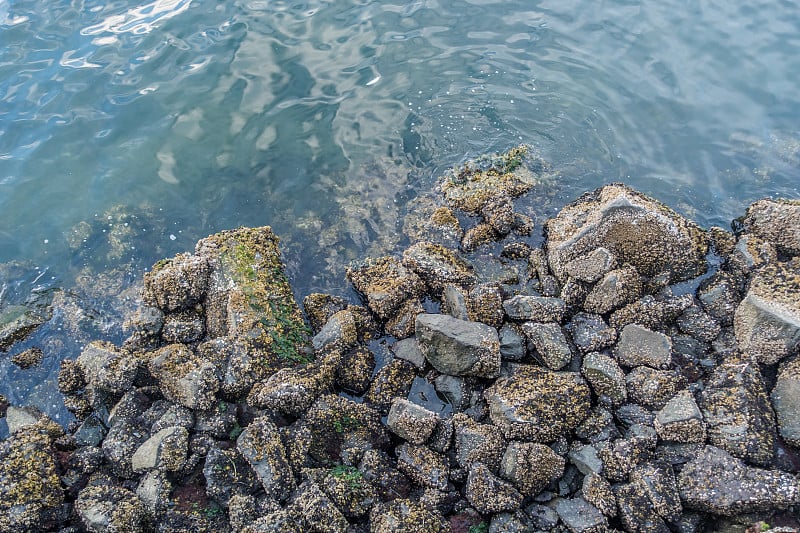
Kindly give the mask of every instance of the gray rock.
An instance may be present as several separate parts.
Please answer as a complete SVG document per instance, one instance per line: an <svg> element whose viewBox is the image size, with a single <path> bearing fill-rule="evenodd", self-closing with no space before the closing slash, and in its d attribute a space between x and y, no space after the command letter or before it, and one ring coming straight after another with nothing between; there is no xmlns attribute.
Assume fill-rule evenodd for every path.
<svg viewBox="0 0 800 533"><path fill-rule="evenodd" d="M238 451L247 461L257 476L267 494L280 501L285 501L295 488L295 480L286 457L286 453L277 427L266 417L256 419L244 429L238 438L236 446Z"/></svg>
<svg viewBox="0 0 800 533"><path fill-rule="evenodd" d="M364 397L365 401L383 413L387 413L394 398L407 396L411 390L416 374L414 366L409 362L398 359L393 359L376 373Z"/></svg>
<svg viewBox="0 0 800 533"><path fill-rule="evenodd" d="M704 390L700 393L698 403L707 425L708 442L740 458L757 465L769 465L773 459L776 428L774 416L757 363L746 358L732 356L717 367L708 379Z"/></svg>
<svg viewBox="0 0 800 533"><path fill-rule="evenodd" d="M312 345L317 352L321 353L336 350L342 351L352 347L358 342L358 334L356 320L353 314L350 310L346 309L336 313L330 317L322 328L312 339Z"/></svg>
<svg viewBox="0 0 800 533"><path fill-rule="evenodd" d="M625 379L625 374L615 360L609 356L601 353L594 352L586 355L583 360L581 371L583 375L589 383L597 396L607 398L611 405L619 405L623 403L627 400L627 391Z"/></svg>
<svg viewBox="0 0 800 533"><path fill-rule="evenodd" d="M416 335L421 350L432 366L442 373L459 376L470 376L491 378L498 376L500 363L499 338L496 330L484 324L464 321L446 315L430 314L419 314L416 323Z"/></svg>
<svg viewBox="0 0 800 533"><path fill-rule="evenodd" d="M205 326L203 313L195 309L188 309L166 314L164 317L161 333L161 338L168 343L191 343L196 342L202 339L205 333Z"/></svg>
<svg viewBox="0 0 800 533"><path fill-rule="evenodd" d="M559 298L523 295L517 295L503 302L503 307L506 314L510 319L515 320L533 322L560 322L563 318L566 311L566 305L564 301Z"/></svg>
<svg viewBox="0 0 800 533"><path fill-rule="evenodd" d="M706 426L699 408L696 403L693 394L688 390L684 389L676 393L656 415L655 428L661 440L684 443L704 443L706 439Z"/></svg>
<svg viewBox="0 0 800 533"><path fill-rule="evenodd" d="M742 461L733 457L725 451L713 446L706 446L703 452L690 462L685 465L678 476L678 484L682 501L686 507L719 515L730 516L746 513L786 508L796 503L799 495L797 479L787 473L746 466Z"/></svg>
<svg viewBox="0 0 800 533"><path fill-rule="evenodd" d="M588 444L586 445L576 445L569 453L569 458L571 463L583 474L588 476L593 473L601 473L603 469L603 462L599 457L597 447Z"/></svg>
<svg viewBox="0 0 800 533"><path fill-rule="evenodd" d="M613 312L609 320L611 326L620 329L630 324L637 324L645 328L654 329L662 328L666 324L673 322L683 310L692 305L693 299L691 295L676 296L657 299L651 295L646 295L639 300Z"/></svg>
<svg viewBox="0 0 800 533"><path fill-rule="evenodd" d="M363 346L357 346L356 348L348 351L341 355L340 362L335 370L334 383L339 387L347 391L351 391L362 395L370 386L376 363L374 354L367 348ZM420 351L419 356L423 365L425 363L424 358ZM408 362L408 357L400 358ZM416 343L415 339L410 339L414 340L414 345L416 348ZM404 339L403 342L410 340L408 339Z"/></svg>
<svg viewBox="0 0 800 533"><path fill-rule="evenodd" d="M154 306L165 312L170 312L190 307L201 301L206 292L211 269L206 258L189 254L179 254L172 259L157 263L150 272L146 273L144 277L144 283L143 300L147 305Z"/></svg>
<svg viewBox="0 0 800 533"><path fill-rule="evenodd" d="M651 411L640 405L633 403L628 403L617 408L614 414L619 421L625 426L629 427L636 424L654 425L655 418L655 414Z"/></svg>
<svg viewBox="0 0 800 533"><path fill-rule="evenodd" d="M462 412L452 416L454 428L454 442L456 453L456 460L461 467L467 468L475 462L479 462L485 465L493 471L497 470L506 447L506 440L499 434L494 426L477 422Z"/></svg>
<svg viewBox="0 0 800 533"><path fill-rule="evenodd" d="M363 474L364 478L373 486L380 497L384 501L390 500L394 498L404 498L410 493L411 481L395 467L394 463L385 452L374 450L367 450L364 454L358 466L358 470Z"/></svg>
<svg viewBox="0 0 800 533"><path fill-rule="evenodd" d="M14 434L18 433L24 429L34 425L39 421L43 414L38 408L32 407L24 407L8 406L6 410L5 416L9 434Z"/></svg>
<svg viewBox="0 0 800 533"><path fill-rule="evenodd" d="M474 463L470 468L465 488L466 498L479 513L494 513L508 511L514 511L520 507L523 497L512 485L494 476L486 466L480 463Z"/></svg>
<svg viewBox="0 0 800 533"><path fill-rule="evenodd" d="M564 265L565 273L569 276L578 280L589 283L593 283L597 281L616 266L616 259L610 251L602 247L598 247L587 254L577 257Z"/></svg>
<svg viewBox="0 0 800 533"><path fill-rule="evenodd" d="M149 363L150 372L158 380L160 389L167 398L190 409L208 410L214 403L214 395L221 385L217 375L217 366L210 361L202 359L193 353L185 344L172 344L162 348L155 353Z"/></svg>
<svg viewBox="0 0 800 533"><path fill-rule="evenodd" d="M530 524L530 520L526 513L518 511L515 513L499 513L494 515L489 525L488 533L534 533L534 526Z"/></svg>
<svg viewBox="0 0 800 533"><path fill-rule="evenodd" d="M144 418L149 419L151 415L155 415L158 410L165 405L166 409L160 414L155 422L150 426L150 433L153 434L170 427L181 427L191 431L195 424L194 412L182 406L169 402L159 400L153 404L143 416Z"/></svg>
<svg viewBox="0 0 800 533"><path fill-rule="evenodd" d="M695 305L688 308L678 317L677 322L678 328L683 332L701 341L710 342L714 340L719 334L721 330L720 324L713 318L707 314L698 306Z"/></svg>
<svg viewBox="0 0 800 533"><path fill-rule="evenodd" d="M649 498L642 483L627 483L614 486L614 492L618 507L618 515L626 531L648 533L671 533L669 529L661 517L656 513L652 503Z"/></svg>
<svg viewBox="0 0 800 533"><path fill-rule="evenodd" d="M598 454L603 463L604 477L610 481L617 482L627 480L629 475L637 465L651 459L656 443L647 437L628 437L615 440L599 450Z"/></svg>
<svg viewBox="0 0 800 533"><path fill-rule="evenodd" d="M424 291L425 285L422 279L415 273L393 257L384 257L373 260L369 260L358 266L347 269L347 277L351 282L356 290L366 297L368 306L377 316L383 320L390 318L393 314L407 299L420 296Z"/></svg>
<svg viewBox="0 0 800 533"><path fill-rule="evenodd" d="M124 421L120 421L112 426L103 442L101 447L113 473L119 477L128 478L134 477L132 465L132 458L137 449L148 439L149 434L145 428Z"/></svg>
<svg viewBox="0 0 800 533"><path fill-rule="evenodd" d="M179 471L183 467L187 457L189 433L186 428L173 426L160 430L139 446L131 458L132 471L139 473L154 469L172 472Z"/></svg>
<svg viewBox="0 0 800 533"><path fill-rule="evenodd" d="M499 331L500 351L502 359L510 361L522 361L527 354L527 347L525 337L521 334L516 325L508 323L502 326Z"/></svg>
<svg viewBox="0 0 800 533"><path fill-rule="evenodd" d="M781 364L775 385L771 394L771 400L776 416L780 435L786 442L796 447L800 447L800 359L795 358Z"/></svg>
<svg viewBox="0 0 800 533"><path fill-rule="evenodd" d="M437 392L444 396L456 412L464 409L469 405L471 394L471 389L465 378L458 377L445 374L441 374L435 378L434 385Z"/></svg>
<svg viewBox="0 0 800 533"><path fill-rule="evenodd" d="M195 412L196 420L194 427L194 431L200 433L206 433L217 439L222 440L229 438L231 432L238 423L236 414L237 410L237 404L221 401L216 406L209 410Z"/></svg>
<svg viewBox="0 0 800 533"><path fill-rule="evenodd" d="M536 503L533 503L525 508L525 512L529 517L532 525L540 530L549 531L556 527L559 521L559 517L556 511L549 506Z"/></svg>
<svg viewBox="0 0 800 533"><path fill-rule="evenodd" d="M447 457L437 453L424 446L402 444L396 448L398 469L418 485L439 490L446 490L450 473Z"/></svg>
<svg viewBox="0 0 800 533"><path fill-rule="evenodd" d="M629 266L607 272L603 277L591 290L584 301L583 308L587 311L598 314L604 314L637 300L642 295L642 284L640 274L635 268Z"/></svg>
<svg viewBox="0 0 800 533"><path fill-rule="evenodd" d="M599 315L581 312L576 314L565 328L571 334L573 342L582 353L586 353L596 351L612 346L617 339L617 332L615 328L611 328Z"/></svg>
<svg viewBox="0 0 800 533"><path fill-rule="evenodd" d="M329 470L319 483L321 488L346 518L358 518L367 514L372 506L380 500L375 490L367 480L362 472L355 468L338 465Z"/></svg>
<svg viewBox="0 0 800 533"><path fill-rule="evenodd" d="M442 313L465 321L469 320L469 315L465 290L456 285L452 284L448 284L443 289L441 297L441 305Z"/></svg>
<svg viewBox="0 0 800 533"><path fill-rule="evenodd" d="M629 400L652 410L658 410L664 407L669 400L681 389L686 388L686 379L679 372L671 370L658 370L645 366L636 366L626 377L626 384Z"/></svg>
<svg viewBox="0 0 800 533"><path fill-rule="evenodd" d="M567 277L566 265L575 259L586 255L599 248L605 248L622 264L628 263L643 275L651 277L662 272L669 272L670 282L692 278L705 271L708 242L706 234L695 224L685 219L662 204L623 185L616 184L605 186L583 196L546 223L548 260L554 274L562 281Z"/></svg>
<svg viewBox="0 0 800 533"><path fill-rule="evenodd" d="M93 341L83 350L76 360L77 364L81 369L90 387L102 390L112 394L120 394L131 388L134 379L139 368L139 359L133 355L116 347L110 343L101 341Z"/></svg>
<svg viewBox="0 0 800 533"><path fill-rule="evenodd" d="M397 358L405 360L411 363L417 368L421 370L425 368L425 358L420 349L419 344L416 338L406 338L396 342L391 346L391 350Z"/></svg>
<svg viewBox="0 0 800 533"><path fill-rule="evenodd" d="M631 367L645 365L655 368L668 368L672 362L672 343L669 337L662 333L656 332L636 324L629 324L623 328L616 346L616 356L620 364Z"/></svg>
<svg viewBox="0 0 800 533"><path fill-rule="evenodd" d="M619 433L614 422L613 416L609 410L599 405L593 408L587 417L575 430L576 437L583 439L591 443L597 443L609 440L619 436Z"/></svg>
<svg viewBox="0 0 800 533"><path fill-rule="evenodd" d="M387 419L387 427L394 433L404 439L413 444L421 444L428 440L437 425L439 418L436 414L421 406L415 404L405 399L396 397L392 403Z"/></svg>
<svg viewBox="0 0 800 533"><path fill-rule="evenodd" d="M498 379L485 393L491 419L500 429L506 438L528 440L539 442L551 442L560 436L574 429L585 419L589 412L591 395L590 389L579 373L570 372L554 372L532 366L520 365L512 376Z"/></svg>
<svg viewBox="0 0 800 533"><path fill-rule="evenodd" d="M630 475L631 483L638 484L637 490L642 490L649 500L656 514L667 522L675 522L681 516L682 510L681 502L675 475L671 466L662 462L651 462L637 466Z"/></svg>
<svg viewBox="0 0 800 533"><path fill-rule="evenodd" d="M419 242L406 249L403 254L403 264L420 276L431 289L438 293L448 284L453 284L463 287L473 285L476 279L471 265L451 250L440 245L427 242Z"/></svg>
<svg viewBox="0 0 800 533"><path fill-rule="evenodd" d="M737 307L741 299L741 296L736 283L730 274L724 271L719 271L709 278L703 281L699 287L697 293L698 298L703 308L709 315L715 319L723 326L729 326L733 325L734 315Z"/></svg>
<svg viewBox="0 0 800 533"><path fill-rule="evenodd" d="M469 319L473 321L480 322L499 329L503 323L504 315L502 291L497 283L482 283L472 289L469 293L468 305L469 311Z"/></svg>
<svg viewBox="0 0 800 533"><path fill-rule="evenodd" d="M292 517L296 517L296 521L303 526L303 531L321 531L333 533L345 533L349 527L346 519L333 502L321 489L316 483L307 481L300 485L286 509Z"/></svg>
<svg viewBox="0 0 800 533"><path fill-rule="evenodd" d="M572 533L580 533L599 532L604 530L607 525L607 520L600 510L581 497L577 497L570 499L560 499L556 505L556 511L563 522Z"/></svg>
<svg viewBox="0 0 800 533"><path fill-rule="evenodd" d="M607 517L614 517L617 513L617 505L615 496L611 486L607 480L597 473L589 473L583 479L581 491L583 497L591 504Z"/></svg>
<svg viewBox="0 0 800 533"><path fill-rule="evenodd" d="M523 331L535 349L539 357L546 366L553 370L559 370L568 364L572 358L572 351L563 332L558 324L553 322L545 323L526 322L522 325Z"/></svg>
<svg viewBox="0 0 800 533"><path fill-rule="evenodd" d="M151 470L141 477L137 486L135 492L149 514L155 517L163 513L168 507L170 503L170 495L173 489L173 485L165 472L157 470Z"/></svg>
<svg viewBox="0 0 800 533"><path fill-rule="evenodd" d="M330 385L325 378L324 372L319 367L312 365L297 368L283 368L271 375L267 380L258 382L253 386L247 400L252 406L294 416L299 416L307 410L324 388Z"/></svg>
<svg viewBox="0 0 800 533"><path fill-rule="evenodd" d="M421 503L402 498L398 498L386 503L374 506L370 512L370 533L391 533L405 531L412 531L420 533L440 533L446 530L445 520L439 512Z"/></svg>
<svg viewBox="0 0 800 533"><path fill-rule="evenodd" d="M535 443L511 442L506 449L500 462L499 475L512 483L523 496L532 496L542 492L550 483L563 476L565 465L565 460L546 445Z"/></svg>
<svg viewBox="0 0 800 533"><path fill-rule="evenodd" d="M305 311L312 329L315 333L319 332L331 316L337 312L348 308L348 301L342 297L320 293L311 293L303 299L303 307Z"/></svg>
<svg viewBox="0 0 800 533"><path fill-rule="evenodd" d="M87 419L83 421L78 429L73 435L76 445L81 446L99 446L107 432L106 428L96 416L91 415Z"/></svg>
<svg viewBox="0 0 800 533"><path fill-rule="evenodd" d="M800 204L797 200L777 199L762 199L749 206L743 220L745 230L765 240L772 242L785 252L794 255L800 254Z"/></svg>
<svg viewBox="0 0 800 533"><path fill-rule="evenodd" d="M47 529L47 524L57 517L64 498L64 493L56 470L55 453L50 440L44 433L36 431L23 431L0 442L0 531L41 531Z"/></svg>
<svg viewBox="0 0 800 533"><path fill-rule="evenodd" d="M102 533L114 531L123 531L133 533L142 533L146 530L148 515L142 502L133 491L120 487L111 485L91 485L81 490L74 505L78 515L86 528L93 533Z"/></svg>
<svg viewBox="0 0 800 533"><path fill-rule="evenodd" d="M760 270L752 276L747 294L737 308L734 320L734 326L736 337L742 351L756 358L761 364L773 364L790 355L798 353L800 349L800 284L800 259L796 259L791 262L771 265Z"/></svg>
<svg viewBox="0 0 800 533"><path fill-rule="evenodd" d="M206 457L203 472L206 483L206 492L224 507L228 506L231 498L235 495L239 494L243 495L256 493L259 489L260 485L253 470L239 452L234 449L223 450L216 446L212 446Z"/></svg>

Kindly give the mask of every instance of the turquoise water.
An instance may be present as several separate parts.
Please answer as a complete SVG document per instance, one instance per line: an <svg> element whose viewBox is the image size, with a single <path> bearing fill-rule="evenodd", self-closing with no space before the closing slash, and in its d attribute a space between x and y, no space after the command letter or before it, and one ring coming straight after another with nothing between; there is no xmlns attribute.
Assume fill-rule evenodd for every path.
<svg viewBox="0 0 800 533"><path fill-rule="evenodd" d="M529 206L540 221L581 192L611 181L625 181L705 225L728 225L751 201L764 196L800 197L800 12L790 1L692 2L679 0L605 1L313 1L309 2L178 0L131 2L0 0L0 304L54 302L54 318L18 350L35 344L46 352L41 368L21 372L0 355L0 392L16 403L34 403L59 416L53 381L59 359L72 356L91 337L121 338L119 324L133 296L142 272L158 258L192 248L199 237L239 225L272 225L284 241L286 259L299 296L315 290L344 292L342 265L353 258L395 250L404 240L402 220L445 168L473 156L524 142L534 145L560 172L557 180Z"/></svg>

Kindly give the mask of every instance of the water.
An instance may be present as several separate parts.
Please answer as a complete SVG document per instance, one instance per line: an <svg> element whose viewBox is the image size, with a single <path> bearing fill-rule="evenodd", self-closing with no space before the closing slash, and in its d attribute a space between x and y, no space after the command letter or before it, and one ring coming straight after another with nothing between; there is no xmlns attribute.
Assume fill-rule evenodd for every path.
<svg viewBox="0 0 800 533"><path fill-rule="evenodd" d="M16 404L33 403L63 418L53 384L59 359L74 356L89 338L121 339L120 322L135 297L136 281L156 259L192 248L198 237L240 225L270 224L283 239L286 259L299 296L315 290L344 293L342 266L351 259L394 250L403 243L402 218L445 168L473 156L524 142L534 145L560 172L558 181L532 201L539 221L581 192L611 181L625 181L705 225L728 225L751 201L764 196L800 197L800 12L794 2L586 1L421 1L392 3L365 0L296 2L268 1L157 0L153 2L0 0L0 304L54 302L54 318L16 351L35 344L46 352L42 367L22 372L0 355L0 392Z"/></svg>

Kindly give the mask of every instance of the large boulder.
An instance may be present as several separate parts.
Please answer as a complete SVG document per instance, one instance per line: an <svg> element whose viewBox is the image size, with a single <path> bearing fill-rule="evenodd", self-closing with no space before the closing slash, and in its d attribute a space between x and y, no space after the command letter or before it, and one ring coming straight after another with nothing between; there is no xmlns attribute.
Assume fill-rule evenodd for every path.
<svg viewBox="0 0 800 533"><path fill-rule="evenodd" d="M599 248L604 248L612 254L618 264L630 264L641 274L649 277L667 271L672 282L684 280L697 276L706 270L705 256L708 249L708 239L704 231L659 202L621 184L612 184L586 194L565 208L546 224L548 257L550 266L555 276L561 281L565 281L569 274L567 266L574 260L587 255Z"/></svg>
<svg viewBox="0 0 800 533"><path fill-rule="evenodd" d="M419 314L416 321L416 335L420 349L432 366L442 373L457 376L470 376L492 378L498 375L501 360L499 338L497 330L485 324L457 319L447 315L433 314Z"/></svg>

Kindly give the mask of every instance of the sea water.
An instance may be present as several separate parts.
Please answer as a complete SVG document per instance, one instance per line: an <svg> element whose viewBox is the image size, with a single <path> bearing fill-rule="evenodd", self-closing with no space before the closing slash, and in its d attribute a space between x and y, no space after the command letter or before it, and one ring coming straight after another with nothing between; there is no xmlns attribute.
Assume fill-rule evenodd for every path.
<svg viewBox="0 0 800 533"><path fill-rule="evenodd" d="M350 259L396 251L405 241L402 220L429 192L443 169L480 154L529 143L558 171L545 191L533 191L529 207L539 223L581 192L619 180L657 198L704 226L729 224L750 202L765 196L800 197L800 9L791 1L581 0L427 0L396 2L369 0L288 1L133 0L0 0L0 309L17 303L49 312L53 317L25 342L0 355L0 392L14 404L35 404L64 421L54 383L60 359L75 356L91 338L122 339L121 322L133 303L142 273L157 259L192 249L197 238L240 225L271 225L282 238L284 255L299 298L312 291L347 292L342 270ZM34 345L44 350L43 364L23 372L8 361L13 353Z"/></svg>

